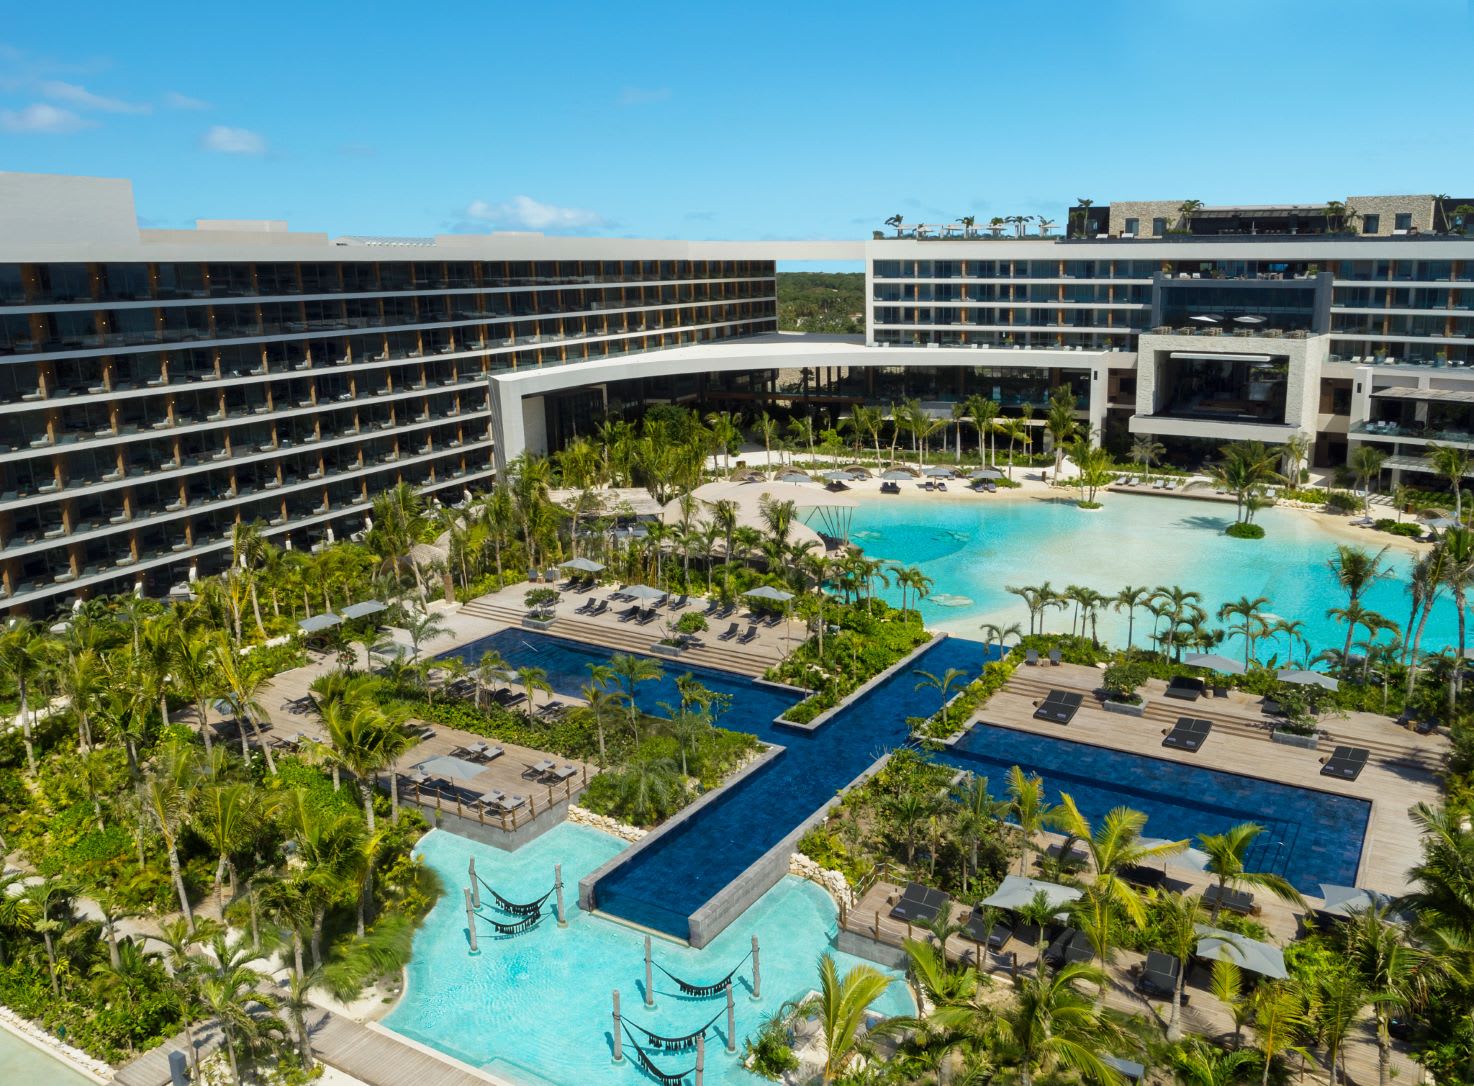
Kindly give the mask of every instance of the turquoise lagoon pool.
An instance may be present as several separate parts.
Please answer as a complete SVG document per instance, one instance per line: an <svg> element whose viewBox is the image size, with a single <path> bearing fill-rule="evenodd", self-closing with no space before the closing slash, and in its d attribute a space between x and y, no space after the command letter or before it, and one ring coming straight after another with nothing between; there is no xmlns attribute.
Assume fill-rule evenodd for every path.
<svg viewBox="0 0 1474 1086"><path fill-rule="evenodd" d="M818 956L829 947L838 922L833 903L820 888L791 876L780 882L702 951L655 938L655 960L690 983L715 983L748 954L754 933L760 939L762 1000L750 999L750 964L743 964L735 980L737 1054L725 1052L725 1001L686 999L656 970L656 1009L643 1007L643 936L634 929L578 911L577 881L628 846L586 827L563 824L511 854L438 830L424 837L418 851L442 879L446 892L416 937L406 994L384 1022L388 1028L523 1086L605 1084L609 1086L643 1086L651 1080L637 1068L627 1048L623 1065L611 1063L611 992L618 988L626 1020L668 1036L687 1034L723 1012L707 1038L707 1081L747 1085L761 1081L739 1067L743 1041L786 1000L800 997L816 986ZM554 863L562 863L569 927L559 930L550 898L545 918L530 933L498 939L481 935L479 956L469 956L462 893L472 855L480 878L510 900L535 900L552 886ZM913 1003L899 975L877 1007L886 1014L910 1013ZM694 1063L694 1053L651 1054L663 1072L688 1071ZM835 953L842 973L859 960ZM483 915L496 915L483 894Z"/></svg>
<svg viewBox="0 0 1474 1086"><path fill-rule="evenodd" d="M1303 621L1314 651L1344 644L1344 627L1326 617L1327 609L1345 604L1345 597L1326 564L1338 542L1310 519L1287 510L1266 509L1255 516L1268 532L1264 541L1235 540L1222 534L1233 513L1217 503L1109 493L1100 511L1081 511L1068 500L996 500L967 494L963 500L887 496L861 501L853 513L852 536L868 556L920 567L935 583L920 606L928 626L975 637L982 622L1028 626L1027 609L1004 586L1051 583L1057 591L1075 583L1112 596L1125 586L1177 585L1200 592L1211 619L1221 603L1243 596L1269 598L1271 613ZM1364 596L1365 605L1404 625L1410 604L1405 587L1411 556L1395 548L1387 553L1394 575L1373 586ZM1424 633L1423 648L1433 650L1456 641L1456 614L1446 595L1435 608ZM1104 610L1098 620L1099 636L1117 646L1126 643L1126 615ZM1070 614L1054 609L1045 614L1049 631L1068 630ZM1150 614L1137 610L1135 635L1139 643L1149 634ZM1361 545L1374 549L1387 538L1368 530ZM1284 659L1285 639L1274 649L1260 642L1261 658L1276 650ZM1224 650L1230 655L1242 653L1242 641L1234 637ZM898 603L899 591L890 588L886 598Z"/></svg>

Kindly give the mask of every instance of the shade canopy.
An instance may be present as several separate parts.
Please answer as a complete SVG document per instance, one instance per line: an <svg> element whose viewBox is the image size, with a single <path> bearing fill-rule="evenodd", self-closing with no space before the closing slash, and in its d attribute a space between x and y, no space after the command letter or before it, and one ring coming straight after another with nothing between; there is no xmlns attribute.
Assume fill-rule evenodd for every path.
<svg viewBox="0 0 1474 1086"><path fill-rule="evenodd" d="M484 770L485 766L468 760L446 755L441 755L429 759L414 766L415 770L429 777L443 777L455 780L469 780L474 778Z"/></svg>
<svg viewBox="0 0 1474 1086"><path fill-rule="evenodd" d="M1151 858L1163 860L1164 864L1201 872L1206 871L1212 858L1201 849L1188 847L1178 852L1163 856ZM1139 837L1135 843L1143 848L1153 849L1178 843L1173 840L1150 837Z"/></svg>
<svg viewBox="0 0 1474 1086"><path fill-rule="evenodd" d="M667 595L664 591L645 585L635 585L624 588L622 592L635 600L645 602L663 599Z"/></svg>
<svg viewBox="0 0 1474 1086"><path fill-rule="evenodd" d="M354 620L382 612L387 610L387 604L375 599L352 604L342 609L341 616L344 620Z"/></svg>
<svg viewBox="0 0 1474 1086"><path fill-rule="evenodd" d="M847 471L839 470L832 470L821 473L821 477L827 482L849 482L855 479L854 475Z"/></svg>
<svg viewBox="0 0 1474 1086"><path fill-rule="evenodd" d="M994 892L979 904L985 906L1014 910L1027 907L1042 893L1051 909L1059 909L1081 897L1082 893L1079 889L1023 876L1007 875Z"/></svg>
<svg viewBox="0 0 1474 1086"><path fill-rule="evenodd" d="M886 471L881 474L880 479L888 481L903 481L912 480L916 477L913 472L897 469L892 469Z"/></svg>
<svg viewBox="0 0 1474 1086"><path fill-rule="evenodd" d="M1280 681L1300 685L1311 685L1318 686L1331 691L1337 690L1339 685L1338 681L1331 677L1320 673L1306 670L1282 669L1276 673L1276 678Z"/></svg>
<svg viewBox="0 0 1474 1086"><path fill-rule="evenodd" d="M1189 318L1194 321L1209 324L1215 324L1219 322L1220 318L1213 315L1203 314L1201 315L1194 315Z"/></svg>
<svg viewBox="0 0 1474 1086"><path fill-rule="evenodd" d="M767 586L762 586L746 593L749 598L763 599L778 602L787 602L794 598L792 593Z"/></svg>
<svg viewBox="0 0 1474 1086"><path fill-rule="evenodd" d="M1200 937L1195 950L1196 956L1212 961L1221 959L1270 979L1287 979L1288 975L1282 952L1275 946L1234 933L1200 924L1195 926Z"/></svg>
<svg viewBox="0 0 1474 1086"><path fill-rule="evenodd" d="M1244 665L1233 659L1216 653L1190 654L1184 658L1184 663L1190 666L1205 668L1223 674L1242 675L1246 670Z"/></svg>
<svg viewBox="0 0 1474 1086"><path fill-rule="evenodd" d="M984 468L971 473L969 478L975 480L984 480L995 481L1004 478L1004 473L994 468Z"/></svg>
<svg viewBox="0 0 1474 1086"><path fill-rule="evenodd" d="M940 477L948 478L954 475L953 469L939 466L930 466L923 469L923 474L929 477L935 478Z"/></svg>
<svg viewBox="0 0 1474 1086"><path fill-rule="evenodd" d="M1369 889L1321 883L1321 888L1324 904L1314 911L1337 918L1350 918L1353 914L1385 908L1392 900L1388 895Z"/></svg>
<svg viewBox="0 0 1474 1086"><path fill-rule="evenodd" d="M331 612L325 612L298 621L299 632L308 634L320 632L339 625L342 620L338 615Z"/></svg>
<svg viewBox="0 0 1474 1086"><path fill-rule="evenodd" d="M1267 317L1259 315L1244 315L1234 317L1234 322L1249 325L1256 325L1266 323Z"/></svg>
<svg viewBox="0 0 1474 1086"><path fill-rule="evenodd" d="M605 569L604 564L584 557L577 557L561 564L558 568L589 573L599 573Z"/></svg>
<svg viewBox="0 0 1474 1086"><path fill-rule="evenodd" d="M798 471L789 471L781 473L778 477L778 481L783 483L798 484L809 483L813 481L812 477L806 473Z"/></svg>

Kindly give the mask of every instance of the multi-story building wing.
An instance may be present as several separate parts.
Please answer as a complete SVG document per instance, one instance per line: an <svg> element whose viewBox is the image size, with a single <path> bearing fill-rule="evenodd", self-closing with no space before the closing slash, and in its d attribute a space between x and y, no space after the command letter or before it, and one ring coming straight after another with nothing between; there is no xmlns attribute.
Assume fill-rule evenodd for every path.
<svg viewBox="0 0 1474 1086"><path fill-rule="evenodd" d="M402 481L449 502L494 471L488 374L569 364L774 331L774 263L683 243L536 237L340 238L288 232L284 223L206 221L193 231L138 230L127 182L0 173L0 596L7 607L45 611L81 595L133 588L156 592L227 562L234 524L258 521L275 540L304 548L363 528L374 495Z"/></svg>

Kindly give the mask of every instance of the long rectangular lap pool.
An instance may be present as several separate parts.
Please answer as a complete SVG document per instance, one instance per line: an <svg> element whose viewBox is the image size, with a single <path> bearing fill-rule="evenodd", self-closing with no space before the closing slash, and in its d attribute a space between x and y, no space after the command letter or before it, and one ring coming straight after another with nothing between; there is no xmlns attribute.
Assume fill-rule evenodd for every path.
<svg viewBox="0 0 1474 1086"><path fill-rule="evenodd" d="M1282 874L1303 892L1319 894L1319 882L1355 885L1371 804L1364 800L1003 727L979 723L956 746L935 756L940 762L987 777L994 792L1001 792L1008 769L1014 765L1043 778L1052 803L1067 791L1092 825L1113 808L1124 805L1147 814L1146 835L1177 840L1222 831L1239 822L1255 822L1265 827L1247 861L1247 869Z"/></svg>

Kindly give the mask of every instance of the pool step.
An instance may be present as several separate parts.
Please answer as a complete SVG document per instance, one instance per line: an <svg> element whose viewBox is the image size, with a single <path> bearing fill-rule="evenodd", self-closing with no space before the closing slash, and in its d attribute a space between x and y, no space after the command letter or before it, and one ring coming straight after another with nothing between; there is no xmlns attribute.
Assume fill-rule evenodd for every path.
<svg viewBox="0 0 1474 1086"><path fill-rule="evenodd" d="M557 617L543 632L552 635L599 645L619 651L656 655L650 647L659 635L648 627L611 626L595 622L585 622ZM772 656L755 654L738 646L709 639L707 646L683 651L678 658L671 658L673 668L685 663L751 676L760 676L779 660ZM474 599L459 609L463 613L521 629L524 613L521 609Z"/></svg>

